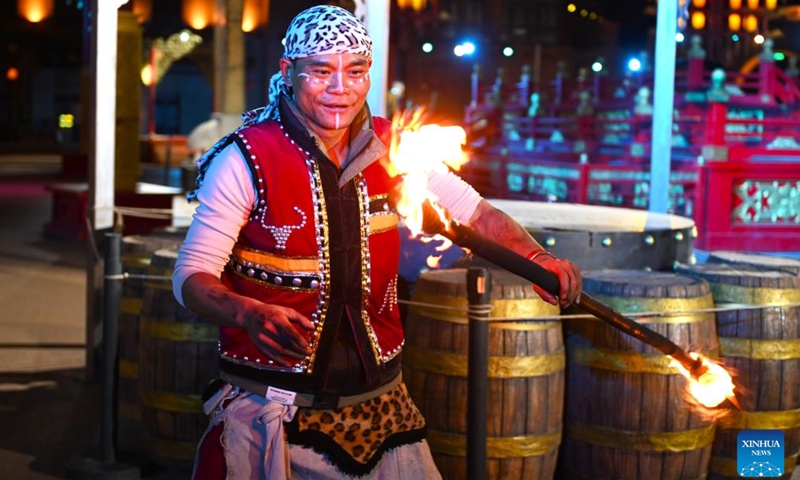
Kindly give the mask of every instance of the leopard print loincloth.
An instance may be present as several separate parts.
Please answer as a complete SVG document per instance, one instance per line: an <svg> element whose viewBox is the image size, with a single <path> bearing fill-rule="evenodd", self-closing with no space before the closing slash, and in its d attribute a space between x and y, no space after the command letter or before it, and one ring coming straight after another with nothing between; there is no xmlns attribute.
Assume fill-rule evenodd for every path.
<svg viewBox="0 0 800 480"><path fill-rule="evenodd" d="M348 475L361 476L373 470L384 453L392 448L420 441L425 438L426 431L424 418L410 398L405 385L401 383L383 395L356 405L334 409L318 410L300 407L293 420L286 425L287 438L290 444L311 448L318 453L325 455L340 471Z"/></svg>

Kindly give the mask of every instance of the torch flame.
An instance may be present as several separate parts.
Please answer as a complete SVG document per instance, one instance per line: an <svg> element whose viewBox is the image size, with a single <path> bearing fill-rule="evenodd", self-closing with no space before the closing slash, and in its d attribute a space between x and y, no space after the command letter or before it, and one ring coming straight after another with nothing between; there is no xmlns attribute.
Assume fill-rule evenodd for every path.
<svg viewBox="0 0 800 480"><path fill-rule="evenodd" d="M703 356L693 352L687 354L694 359L702 362L703 366L708 368L700 376L695 379L685 367L673 359L670 365L677 367L680 372L687 380L687 392L699 403L706 407L712 408L717 406L727 399L738 406L734 391L735 387L731 376L728 371L719 364Z"/></svg>
<svg viewBox="0 0 800 480"><path fill-rule="evenodd" d="M399 189L397 204L398 213L402 216L413 235L417 235L422 231L423 205L427 199L437 212L445 225L449 224L446 214L436 203L437 198L427 187L429 172L446 172L448 167L457 170L468 161L461 147L466 141L466 133L461 126L442 126L435 124L423 124L426 116L425 109L421 107L408 112L397 113L393 118L389 162L386 167L390 175L404 177Z"/></svg>

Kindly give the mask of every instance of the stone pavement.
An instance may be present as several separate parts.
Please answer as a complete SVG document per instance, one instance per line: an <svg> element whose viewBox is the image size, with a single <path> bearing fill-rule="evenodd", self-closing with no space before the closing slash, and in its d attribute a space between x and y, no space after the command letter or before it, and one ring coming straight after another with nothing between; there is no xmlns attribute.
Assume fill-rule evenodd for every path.
<svg viewBox="0 0 800 480"><path fill-rule="evenodd" d="M98 445L101 403L101 385L85 381L86 263L88 250L86 243L47 239L43 234L43 226L51 217L51 199L44 185L57 179L60 168L58 157L48 156L27 157L23 159L1 156L0 161L0 480L46 480L66 478L66 464L73 458L100 458ZM187 480L189 474L162 470L141 460L120 455L120 459L143 466L141 478L151 480Z"/></svg>

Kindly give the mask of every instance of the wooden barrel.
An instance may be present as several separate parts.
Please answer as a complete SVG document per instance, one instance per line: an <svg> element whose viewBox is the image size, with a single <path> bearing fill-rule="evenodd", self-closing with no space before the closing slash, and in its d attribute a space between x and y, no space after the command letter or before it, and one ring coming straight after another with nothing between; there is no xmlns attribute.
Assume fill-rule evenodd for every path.
<svg viewBox="0 0 800 480"><path fill-rule="evenodd" d="M119 325L119 332L117 404L117 427L116 432L117 446L120 451L135 452L144 452L144 445L138 397L138 386L139 368L138 359L139 317L141 312L145 286L145 280L135 276L147 274L153 252L162 248L177 248L181 241L176 238L157 236L129 235L122 238L122 260L123 272L134 275L123 282L120 306Z"/></svg>
<svg viewBox="0 0 800 480"><path fill-rule="evenodd" d="M564 316L568 363L564 437L559 465L563 478L601 480L693 480L703 478L707 471L714 431L714 423L693 410L685 400L686 380L660 351L596 318ZM690 313L697 310L714 308L710 287L705 281L672 273L634 270L600 270L584 272L584 291L623 313L644 312L664 312L634 319L640 323L668 338L682 348L711 357L718 356L718 344L713 313Z"/></svg>
<svg viewBox="0 0 800 480"><path fill-rule="evenodd" d="M171 280L146 280L140 323L139 348L139 397L148 457L158 465L185 470L191 468L197 444L207 426L208 419L203 413L201 396L206 385L218 375L217 347L218 343L218 327L202 319L178 304L173 295ZM176 250L162 249L154 252L148 271L150 275L171 277L177 255Z"/></svg>
<svg viewBox="0 0 800 480"><path fill-rule="evenodd" d="M502 270L493 270L492 275L492 318L504 317L510 321L492 321L489 335L489 415L487 427L488 479L551 479L554 473L562 428L565 357L561 325L553 316L559 314L559 309L542 301L532 290L530 282ZM466 475L468 329L466 279L466 268L425 272L418 278L406 321L406 341L403 354L404 378L412 398L426 417L429 443L435 461L444 479L464 479ZM544 316L551 319L539 321L533 319Z"/></svg>
<svg viewBox="0 0 800 480"><path fill-rule="evenodd" d="M712 251L708 257L708 263L727 263L739 265L746 265L759 267L770 270L779 270L788 272L794 275L800 275L800 259L776 255L730 251Z"/></svg>
<svg viewBox="0 0 800 480"><path fill-rule="evenodd" d="M721 359L736 372L737 397L744 411L733 411L719 422L712 452L709 478L714 480L740 478L737 469L737 435L742 430L781 430L784 434L784 474L781 478L789 479L795 467L800 449L800 307L800 277L784 271L768 270L754 265L707 264L680 268L684 273L706 280L711 286L717 307L730 307L717 313L717 325L720 344Z"/></svg>

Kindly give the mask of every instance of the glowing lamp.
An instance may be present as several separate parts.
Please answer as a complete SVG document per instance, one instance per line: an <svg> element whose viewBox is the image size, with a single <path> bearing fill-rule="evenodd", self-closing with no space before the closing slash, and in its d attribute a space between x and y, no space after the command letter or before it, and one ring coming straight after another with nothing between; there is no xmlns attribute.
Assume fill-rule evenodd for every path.
<svg viewBox="0 0 800 480"><path fill-rule="evenodd" d="M695 8L704 8L706 5L706 0L693 0L693 2L692 3Z"/></svg>
<svg viewBox="0 0 800 480"><path fill-rule="evenodd" d="M433 44L429 42L424 42L421 48L423 52L426 53L431 53L433 50Z"/></svg>
<svg viewBox="0 0 800 480"><path fill-rule="evenodd" d="M264 26L268 23L269 17L269 0L244 0L243 4L242 27L242 32L249 33L260 27Z"/></svg>
<svg viewBox="0 0 800 480"><path fill-rule="evenodd" d="M19 77L19 73L18 69L14 67L10 67L7 71L6 74L6 78L10 81L14 81L18 79Z"/></svg>
<svg viewBox="0 0 800 480"><path fill-rule="evenodd" d="M765 0L765 5L768 10L775 10L777 5L777 0Z"/></svg>
<svg viewBox="0 0 800 480"><path fill-rule="evenodd" d="M567 7L567 11L570 13L574 13L577 9L576 5L574 4L569 4Z"/></svg>
<svg viewBox="0 0 800 480"><path fill-rule="evenodd" d="M601 72L603 68L603 64L601 62L597 61L596 61L592 64L591 68L593 72L597 73Z"/></svg>
<svg viewBox="0 0 800 480"><path fill-rule="evenodd" d="M728 20L728 25L730 30L735 32L740 30L742 25L742 19L740 15L735 13L729 15Z"/></svg>
<svg viewBox="0 0 800 480"><path fill-rule="evenodd" d="M679 32L677 33L676 34L676 42L681 43L685 40L685 37L683 33Z"/></svg>
<svg viewBox="0 0 800 480"><path fill-rule="evenodd" d="M759 0L747 0L747 5L749 9L754 9L752 10L758 9L759 5Z"/></svg>
<svg viewBox="0 0 800 480"><path fill-rule="evenodd" d="M696 30L701 30L705 27L706 19L705 13L697 11L692 14L691 19L691 23L692 27Z"/></svg>
<svg viewBox="0 0 800 480"><path fill-rule="evenodd" d="M182 7L182 16L185 23L195 30L203 30L214 22L215 10L215 4L214 0L183 0Z"/></svg>
<svg viewBox="0 0 800 480"><path fill-rule="evenodd" d="M754 42L759 45L764 43L765 39L765 38L763 35L759 34L754 37Z"/></svg>
<svg viewBox="0 0 800 480"><path fill-rule="evenodd" d="M397 3L401 9L405 9L409 8L414 10L418 12L424 10L427 6L427 0L398 0Z"/></svg>
<svg viewBox="0 0 800 480"><path fill-rule="evenodd" d="M138 23L141 24L145 23L149 20L152 15L152 0L133 0L132 5L132 12L137 18Z"/></svg>
<svg viewBox="0 0 800 480"><path fill-rule="evenodd" d="M637 58L631 58L628 62L627 66L629 70L633 72L637 72L641 70L642 65L641 61Z"/></svg>
<svg viewBox="0 0 800 480"><path fill-rule="evenodd" d="M741 8L742 4L742 0L729 0L729 4L731 9L733 10L737 10Z"/></svg>
<svg viewBox="0 0 800 480"><path fill-rule="evenodd" d="M18 0L17 5L18 12L21 17L32 23L38 23L46 19L52 15L54 10L54 0Z"/></svg>
<svg viewBox="0 0 800 480"><path fill-rule="evenodd" d="M743 25L745 30L749 32L755 32L758 28L758 18L754 15L747 15L744 19Z"/></svg>

